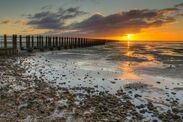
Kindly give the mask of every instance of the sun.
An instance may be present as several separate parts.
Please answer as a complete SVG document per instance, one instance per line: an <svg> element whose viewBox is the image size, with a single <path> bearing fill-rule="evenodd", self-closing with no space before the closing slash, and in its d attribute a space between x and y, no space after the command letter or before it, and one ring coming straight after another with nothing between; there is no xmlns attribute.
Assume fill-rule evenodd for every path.
<svg viewBox="0 0 183 122"><path fill-rule="evenodd" d="M127 38L130 39L132 39L134 36L134 34L127 34Z"/></svg>
<svg viewBox="0 0 183 122"><path fill-rule="evenodd" d="M137 39L136 38L135 34L128 33L130 34L126 34L122 36L118 39L123 40L129 41Z"/></svg>

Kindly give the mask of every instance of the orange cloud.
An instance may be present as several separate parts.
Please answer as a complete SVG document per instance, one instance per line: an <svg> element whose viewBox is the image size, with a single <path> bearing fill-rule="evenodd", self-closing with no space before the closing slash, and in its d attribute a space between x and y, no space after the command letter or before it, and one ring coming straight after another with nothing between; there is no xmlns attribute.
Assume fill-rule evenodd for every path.
<svg viewBox="0 0 183 122"><path fill-rule="evenodd" d="M15 21L15 24L26 25L28 23L24 20L22 19L18 19L20 20Z"/></svg>
<svg viewBox="0 0 183 122"><path fill-rule="evenodd" d="M9 19L4 19L6 20L2 20L0 23L3 24L10 24L11 22L11 20Z"/></svg>

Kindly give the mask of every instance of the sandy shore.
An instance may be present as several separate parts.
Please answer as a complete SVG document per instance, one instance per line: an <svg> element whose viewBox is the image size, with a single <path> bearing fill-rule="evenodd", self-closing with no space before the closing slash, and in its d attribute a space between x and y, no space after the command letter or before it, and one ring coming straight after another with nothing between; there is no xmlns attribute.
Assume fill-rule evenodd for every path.
<svg viewBox="0 0 183 122"><path fill-rule="evenodd" d="M118 77L121 72L116 67L118 63L115 64L107 59L112 56L105 57L101 57L101 55L105 55L105 51L103 52L100 47L96 47L86 50L82 49L69 51L37 53L29 56L25 56L6 58L0 58L0 94L1 98L0 103L0 121L56 121L71 122L102 121L106 122L117 121L122 122L127 121L154 121L152 122L163 121L173 122L171 121L181 122L183 110L181 107L181 92L176 92L171 87L167 87L167 91L154 86L163 86L163 81L155 81L155 84L145 82L130 82L130 79L125 81L129 83L124 83L125 80ZM161 94L170 97L162 97L162 103L159 99ZM180 87L173 87L177 90L181 91ZM150 99L151 94L157 98ZM149 71L144 74L151 74L151 72ZM137 67L137 69L142 70L142 68ZM106 45L105 50L109 49Z"/></svg>
<svg viewBox="0 0 183 122"><path fill-rule="evenodd" d="M118 94L117 96L113 95L106 92L97 92L95 89L87 87L74 87L70 89L63 87L55 87L45 82L41 78L29 76L31 77L22 75L25 73L25 69L22 63L26 59L23 57L17 57L11 58L0 59L1 76L2 76L0 80L1 90L0 94L1 98L0 103L0 121L112 121L122 121L128 120L128 117L139 121L142 117L135 111L135 106L131 104L127 95L121 90ZM125 99L122 101L116 96L124 97ZM82 90L83 94L78 92Z"/></svg>

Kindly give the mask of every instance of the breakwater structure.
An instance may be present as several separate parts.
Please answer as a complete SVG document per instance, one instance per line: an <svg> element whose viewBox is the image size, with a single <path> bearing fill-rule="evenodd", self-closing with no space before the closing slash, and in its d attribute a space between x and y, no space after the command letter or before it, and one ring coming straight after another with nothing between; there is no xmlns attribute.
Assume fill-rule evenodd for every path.
<svg viewBox="0 0 183 122"><path fill-rule="evenodd" d="M18 35L20 36L15 35L9 36L5 35L0 37L0 55L15 55L19 54L19 52L23 51L32 52L35 50L43 51L48 50L52 50L50 51L57 50L65 49L80 48L89 47L99 45L104 45L107 41L108 40L98 39L87 38L69 37L51 36L41 36L39 35L35 36L31 35L33 36L28 35L26 36Z"/></svg>

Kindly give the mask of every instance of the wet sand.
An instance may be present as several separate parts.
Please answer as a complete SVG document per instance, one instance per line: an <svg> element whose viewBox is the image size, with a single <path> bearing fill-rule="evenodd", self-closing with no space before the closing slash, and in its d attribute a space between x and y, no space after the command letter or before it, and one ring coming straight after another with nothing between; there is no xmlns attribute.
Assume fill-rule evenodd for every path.
<svg viewBox="0 0 183 122"><path fill-rule="evenodd" d="M183 54L182 50L183 44L170 44L166 43L161 45L154 43L145 44L141 43L110 43L104 46L98 46L85 49L77 49L38 53L32 54L29 56L23 56L10 59L0 59L0 71L1 77L0 81L1 91L1 98L0 119L3 121L8 120L12 121L13 119L24 121L80 121L142 121L182 121L183 111L183 79L182 75L183 69ZM10 66L9 64L14 64Z"/></svg>

